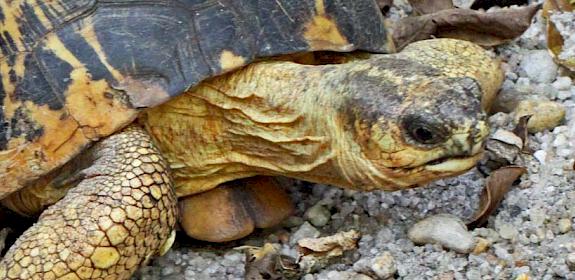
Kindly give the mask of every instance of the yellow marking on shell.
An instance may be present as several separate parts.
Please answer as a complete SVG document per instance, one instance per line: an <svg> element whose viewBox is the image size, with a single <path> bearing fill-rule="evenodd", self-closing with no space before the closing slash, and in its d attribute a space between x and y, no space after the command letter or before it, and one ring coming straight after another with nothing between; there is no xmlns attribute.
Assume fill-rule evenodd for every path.
<svg viewBox="0 0 575 280"><path fill-rule="evenodd" d="M108 59L99 41L92 22L85 21L85 24L83 28L80 32L81 35L92 48L96 53L100 61L112 75L116 80L122 80L123 76L120 72L108 63Z"/></svg>
<svg viewBox="0 0 575 280"><path fill-rule="evenodd" d="M3 33L8 33L12 38L15 45L18 50L24 50L24 45L22 41L23 37L19 29L18 19L22 19L22 11L19 5L20 1L4 1L0 1L0 9L4 16L4 20L0 23L3 31L0 36L4 37Z"/></svg>
<svg viewBox="0 0 575 280"><path fill-rule="evenodd" d="M303 35L311 48L315 50L328 50L347 51L351 50L352 46L346 38L341 34L335 21L334 21L325 14L325 8L323 0L316 0L316 14L309 23L306 24Z"/></svg>
<svg viewBox="0 0 575 280"><path fill-rule="evenodd" d="M221 54L220 57L220 61L219 61L221 69L224 71L228 71L237 68L246 64L246 60L243 56L239 56L228 50L224 50Z"/></svg>
<svg viewBox="0 0 575 280"><path fill-rule="evenodd" d="M82 68L84 67L83 63L76 58L73 53L68 50L63 43L56 34L51 34L46 37L46 43L45 48L51 51L59 58L65 61L70 64L74 68Z"/></svg>
<svg viewBox="0 0 575 280"><path fill-rule="evenodd" d="M120 255L116 248L108 247L100 247L96 248L90 259L95 267L101 269L106 269L111 267L115 265L120 259Z"/></svg>
<svg viewBox="0 0 575 280"><path fill-rule="evenodd" d="M321 15L325 14L325 5L324 0L316 0L315 3L316 14Z"/></svg>
<svg viewBox="0 0 575 280"><path fill-rule="evenodd" d="M85 127L83 131L89 139L95 139L109 134L117 128L129 123L135 117L136 111L128 108L116 98L105 97L111 92L110 85L104 80L93 80L82 62L77 59L65 46L56 35L48 36L46 46L53 51L56 56L70 64L75 69L70 73L71 82L65 94L66 98L66 106L69 112L78 123ZM108 118L109 115L113 115L113 118Z"/></svg>

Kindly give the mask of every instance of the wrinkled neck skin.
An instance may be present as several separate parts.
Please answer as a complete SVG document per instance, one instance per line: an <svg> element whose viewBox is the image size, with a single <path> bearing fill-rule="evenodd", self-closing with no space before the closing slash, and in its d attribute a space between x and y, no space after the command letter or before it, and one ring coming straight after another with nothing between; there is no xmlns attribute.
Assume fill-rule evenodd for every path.
<svg viewBox="0 0 575 280"><path fill-rule="evenodd" d="M337 81L343 79L343 72L354 64L363 62L360 60L343 64L314 66L297 64L289 62L266 62L253 64L237 72L205 82L178 98L147 112L142 116L141 121L150 133L170 163L179 195L187 195L207 190L227 181L257 175L279 175L350 188L365 189L369 186L385 189L394 182L387 181L363 155L361 149L352 139L353 135L345 129L346 125L342 115L345 92L338 89Z"/></svg>

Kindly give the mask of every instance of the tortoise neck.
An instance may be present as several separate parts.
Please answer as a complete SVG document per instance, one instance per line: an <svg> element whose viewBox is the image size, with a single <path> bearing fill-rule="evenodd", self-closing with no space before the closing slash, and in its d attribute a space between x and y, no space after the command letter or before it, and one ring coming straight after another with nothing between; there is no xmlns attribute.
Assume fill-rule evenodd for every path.
<svg viewBox="0 0 575 280"><path fill-rule="evenodd" d="M325 92L322 80L329 67L302 65L289 62L264 62L253 64L236 72L207 81L179 97L161 106L147 111L141 120L171 164L179 195L186 195L210 189L225 181L257 175L282 175L316 182L345 185L333 166L336 153L333 138L338 133L337 96Z"/></svg>

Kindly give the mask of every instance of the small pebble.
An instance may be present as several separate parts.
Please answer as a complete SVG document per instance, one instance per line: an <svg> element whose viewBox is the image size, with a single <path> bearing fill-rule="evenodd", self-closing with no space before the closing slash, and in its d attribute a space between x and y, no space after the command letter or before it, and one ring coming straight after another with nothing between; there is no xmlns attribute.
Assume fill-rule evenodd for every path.
<svg viewBox="0 0 575 280"><path fill-rule="evenodd" d="M388 279L393 277L397 270L393 256L389 252L385 252L380 255L374 258L372 262L371 269L379 279Z"/></svg>
<svg viewBox="0 0 575 280"><path fill-rule="evenodd" d="M366 275L357 273L356 272L346 271L329 271L326 276L322 277L323 276L319 276L318 279L333 280L372 280L374 279Z"/></svg>
<svg viewBox="0 0 575 280"><path fill-rule="evenodd" d="M566 263L570 270L575 271L575 253L571 253L569 254L568 254L565 260Z"/></svg>
<svg viewBox="0 0 575 280"><path fill-rule="evenodd" d="M428 244L437 243L448 249L450 249L460 253L468 253L472 251L475 246L475 241L472 235L468 232L464 223L456 216L445 214L440 214L438 215L430 216L418 222L409 229L408 234L408 238L416 244Z"/></svg>
<svg viewBox="0 0 575 280"><path fill-rule="evenodd" d="M532 155L538 160L540 164L545 164L547 155L547 152L543 150L537 150L539 151L534 151L536 152Z"/></svg>
<svg viewBox="0 0 575 280"><path fill-rule="evenodd" d="M480 254L486 251L488 251L487 250L491 244L491 242L488 242L490 241L484 238L478 237L476 239L476 243L475 248L474 248L472 253L476 255Z"/></svg>
<svg viewBox="0 0 575 280"><path fill-rule="evenodd" d="M566 233L572 230L572 224L570 219L562 218L564 219L560 219L558 223L558 229L560 233Z"/></svg>
<svg viewBox="0 0 575 280"><path fill-rule="evenodd" d="M296 244L298 240L305 238L316 238L320 236L320 232L308 222L304 222L299 228L296 232L294 232L290 238L290 243L292 246Z"/></svg>
<svg viewBox="0 0 575 280"><path fill-rule="evenodd" d="M558 90L569 90L571 86L572 81L571 78L570 78L566 76L560 76L562 77L557 77L557 79L552 84L553 87Z"/></svg>
<svg viewBox="0 0 575 280"><path fill-rule="evenodd" d="M521 69L526 73L528 78L532 81L539 83L551 83L555 78L557 74L558 67L555 63L547 50L534 50L528 52L523 58L520 64Z"/></svg>
<svg viewBox="0 0 575 280"><path fill-rule="evenodd" d="M524 273L519 275L514 279L517 280L528 280L530 279L528 274L524 274Z"/></svg>
<svg viewBox="0 0 575 280"><path fill-rule="evenodd" d="M308 209L304 215L304 218L310 222L312 224L317 227L321 227L326 225L329 222L331 214L329 210L324 206L320 203L318 203Z"/></svg>
<svg viewBox="0 0 575 280"><path fill-rule="evenodd" d="M467 271L465 275L466 279L471 280L480 280L482 279L482 275L481 275L480 271L479 271L475 269L471 269Z"/></svg>
<svg viewBox="0 0 575 280"><path fill-rule="evenodd" d="M525 100L520 101L515 111L515 122L518 123L520 116L532 115L527 124L528 131L531 133L539 132L552 129L559 125L565 116L565 109L563 105L559 103L551 101L533 100Z"/></svg>
<svg viewBox="0 0 575 280"><path fill-rule="evenodd" d="M516 228L512 225L507 223L502 223L504 224L499 225L498 230L499 233L502 238L507 239L514 239L518 234L518 232Z"/></svg>

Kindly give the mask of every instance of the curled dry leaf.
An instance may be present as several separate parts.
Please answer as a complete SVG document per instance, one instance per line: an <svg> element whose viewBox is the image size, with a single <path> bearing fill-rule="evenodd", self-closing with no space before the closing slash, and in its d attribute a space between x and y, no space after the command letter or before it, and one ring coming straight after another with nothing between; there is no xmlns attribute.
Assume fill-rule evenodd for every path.
<svg viewBox="0 0 575 280"><path fill-rule="evenodd" d="M516 126L513 130L513 133L519 137L522 141L522 145L521 150L524 153L532 153L532 151L529 151L528 144L528 133L527 124L532 115L527 115L520 117L520 118Z"/></svg>
<svg viewBox="0 0 575 280"><path fill-rule="evenodd" d="M547 21L547 40L548 48L556 62L564 66L572 71L575 71L575 57L560 58L564 48L564 35L570 35L568 34L562 34L557 28L555 24L550 18L553 13L564 12L573 12L575 8L575 0L545 0L543 7L543 15Z"/></svg>
<svg viewBox="0 0 575 280"><path fill-rule="evenodd" d="M278 249L268 242L262 247L245 246L234 248L236 249L245 251L246 258L245 267L245 279L250 280L278 279L299 279L300 273L300 268L293 258L280 254Z"/></svg>
<svg viewBox="0 0 575 280"><path fill-rule="evenodd" d="M514 182L523 174L528 171L523 167L517 166L506 166L495 171L490 175L484 188L480 199L479 208L474 218L466 225L470 230L481 226L485 224L490 216L499 205L505 195L511 188Z"/></svg>
<svg viewBox="0 0 575 280"><path fill-rule="evenodd" d="M529 6L514 8L506 8L490 11L478 11L466 9L449 9L430 14L414 17L410 17L404 18L398 21L393 28L393 38L398 51L411 42L428 39L434 37L441 37L467 40L483 46L495 46L509 41L519 36L530 26L532 18L540 7L540 5L531 5Z"/></svg>
<svg viewBox="0 0 575 280"><path fill-rule="evenodd" d="M357 248L357 243L362 235L359 232L354 230L344 232L340 232L334 235L320 238L305 238L298 241L298 249L300 256L298 263L304 272L307 273L314 271L328 264L330 260L336 257L342 256L345 251L353 250Z"/></svg>
<svg viewBox="0 0 575 280"><path fill-rule="evenodd" d="M408 0L409 4L411 5L415 12L421 15L434 13L443 10L450 9L454 8L452 0Z"/></svg>
<svg viewBox="0 0 575 280"><path fill-rule="evenodd" d="M472 4L470 8L476 10L480 9L487 10L492 7L506 7L516 5L520 6L521 5L527 5L529 1L527 0L475 0L473 4Z"/></svg>

